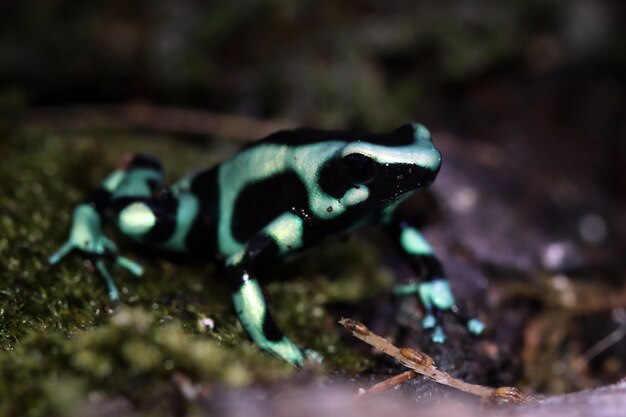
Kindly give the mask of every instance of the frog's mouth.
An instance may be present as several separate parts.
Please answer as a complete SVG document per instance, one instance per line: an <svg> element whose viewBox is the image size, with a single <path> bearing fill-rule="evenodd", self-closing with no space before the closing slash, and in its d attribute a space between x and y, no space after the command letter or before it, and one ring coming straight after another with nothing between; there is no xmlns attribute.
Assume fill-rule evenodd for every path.
<svg viewBox="0 0 626 417"><path fill-rule="evenodd" d="M371 196L385 203L391 202L404 195L427 187L433 183L439 171L439 167L433 170L414 165L402 164L397 164L384 167L377 179L378 185L369 187L373 190L378 190L377 195Z"/></svg>

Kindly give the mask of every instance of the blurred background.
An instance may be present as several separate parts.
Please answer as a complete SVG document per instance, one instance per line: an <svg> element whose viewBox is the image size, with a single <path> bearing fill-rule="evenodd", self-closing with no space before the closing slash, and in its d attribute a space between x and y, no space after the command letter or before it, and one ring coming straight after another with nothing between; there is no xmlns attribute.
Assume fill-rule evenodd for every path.
<svg viewBox="0 0 626 417"><path fill-rule="evenodd" d="M626 7L621 1L559 0L429 2L425 1L267 1L263 0L207 1L104 0L87 2L64 0L23 2L3 0L0 7L0 128L97 129L171 133L178 137L256 139L283 126L306 125L330 129L388 130L413 119L432 128L446 158L471 161L490 168L500 179L515 178L516 184L500 183L496 196L521 210L532 200L537 207L529 209L523 227L549 230L554 239L576 237L612 255L614 262L624 261L626 181ZM490 190L494 175L475 182Z"/></svg>
<svg viewBox="0 0 626 417"><path fill-rule="evenodd" d="M624 133L620 124L624 109L624 7L620 1L460 1L435 4L425 1L263 1L255 0L219 1L82 1L62 0L25 2L4 0L0 6L0 77L3 107L96 103L117 103L140 99L161 105L187 107L266 118L277 117L328 127L367 126L374 130L397 124L399 120L418 118L433 126L443 126L474 136L497 139L503 136L534 137L548 144L560 138L577 141L582 137L613 155L618 148L616 137Z"/></svg>
<svg viewBox="0 0 626 417"><path fill-rule="evenodd" d="M304 125L330 129L390 130L413 119L428 125L444 155L444 167L434 188L440 231L430 236L435 242L474 260L489 277L491 306L502 300L518 300L508 312L493 316L494 341L509 347L529 387L556 393L613 381L624 375L626 321L622 309L626 301L626 3L617 0L431 1L231 0L227 1L165 0L1 0L0 5L0 134L13 140L6 150L9 158L31 152L53 132L57 140L67 133L88 132L102 143L108 143L107 132L127 131L171 136L176 143L258 139L278 127ZM567 309L567 331L553 332L560 324L535 313L554 307ZM3 181L5 202L21 200L13 188L28 181ZM67 176L54 184L79 183L80 192L94 182ZM3 170L5 178L18 178L14 171L27 163ZM555 292L557 301L544 299L548 287ZM530 285L519 290L507 287L511 282ZM61 167L71 155L53 158ZM569 361L556 371L557 360ZM549 375L532 379L550 367Z"/></svg>

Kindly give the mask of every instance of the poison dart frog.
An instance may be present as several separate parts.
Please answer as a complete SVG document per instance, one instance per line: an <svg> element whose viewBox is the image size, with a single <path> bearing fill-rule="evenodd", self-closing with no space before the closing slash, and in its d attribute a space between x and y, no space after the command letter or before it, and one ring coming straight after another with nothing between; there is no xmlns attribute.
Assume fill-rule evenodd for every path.
<svg viewBox="0 0 626 417"><path fill-rule="evenodd" d="M414 226L396 214L395 208L409 196L433 183L440 168L441 158L428 130L422 124L412 123L385 134L326 131L308 128L279 131L246 147L229 159L214 167L188 176L168 187L162 187L164 175L161 163L152 157L141 155L128 156L124 163L103 180L99 187L74 209L69 237L65 244L48 259L54 265L71 251L77 250L90 261L107 284L109 297L118 301L119 292L105 265L105 260L126 268L137 276L143 272L140 265L120 255L115 244L102 233L104 220L112 221L122 233L142 244L166 250L215 258L232 288L232 301L241 324L253 341L261 348L297 366L308 358L320 358L315 352L300 348L281 332L272 318L259 282L264 267L289 254L317 244L327 237L348 234L365 224L376 223L381 225L418 275L422 272L421 283L400 285L395 288L396 294L417 296L424 310L423 327L430 330L433 342L444 343L445 335L442 325L442 314L446 312L457 315L458 311L448 282L431 246ZM468 330L475 334L481 333L484 326L478 319L465 320Z"/></svg>

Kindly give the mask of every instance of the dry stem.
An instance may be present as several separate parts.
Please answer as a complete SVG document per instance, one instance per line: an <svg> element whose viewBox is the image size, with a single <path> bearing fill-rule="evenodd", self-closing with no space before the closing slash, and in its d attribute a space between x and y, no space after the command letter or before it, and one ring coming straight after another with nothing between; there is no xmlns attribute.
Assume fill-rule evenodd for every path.
<svg viewBox="0 0 626 417"><path fill-rule="evenodd" d="M434 381L480 397L490 402L501 403L517 403L533 401L530 397L511 387L505 387L495 388L469 383L453 377L447 373L437 369L432 358L426 354L410 348L398 348L380 336L372 332L363 324L355 320L344 318L338 322L347 329L351 331L354 336L394 358L408 368L417 373L426 376ZM380 383L371 388L374 392L366 391L367 395L380 392L408 379L408 374L404 373Z"/></svg>

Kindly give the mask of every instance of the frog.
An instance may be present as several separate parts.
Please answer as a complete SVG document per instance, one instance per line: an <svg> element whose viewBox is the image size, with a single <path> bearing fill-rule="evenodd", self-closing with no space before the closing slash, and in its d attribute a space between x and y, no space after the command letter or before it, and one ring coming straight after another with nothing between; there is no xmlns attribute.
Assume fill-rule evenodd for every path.
<svg viewBox="0 0 626 417"><path fill-rule="evenodd" d="M74 208L68 240L48 258L53 266L74 250L85 257L105 282L110 300L119 301L120 293L109 270L112 265L124 268L138 276L144 272L140 264L120 254L116 244L103 233L104 223L112 223L123 235L140 244L163 251L191 255L217 263L221 276L228 281L235 312L243 328L255 344L264 350L298 367L308 359L321 360L321 355L311 350L299 347L282 332L272 317L260 280L268 266L334 236L346 237L366 224L377 224L382 228L419 279L396 285L393 291L398 296L416 296L423 311L421 323L434 343L444 343L446 339L442 316L449 313L462 320L469 332L477 335L483 332L484 323L476 318L467 319L461 316L443 268L432 247L415 225L398 214L397 207L409 197L433 183L441 167L441 154L433 143L429 130L420 123L409 123L387 133L301 128L281 130L244 147L232 157L212 167L188 175L168 186L164 186L164 170L160 160L148 155L135 154L124 157L118 167Z"/></svg>

